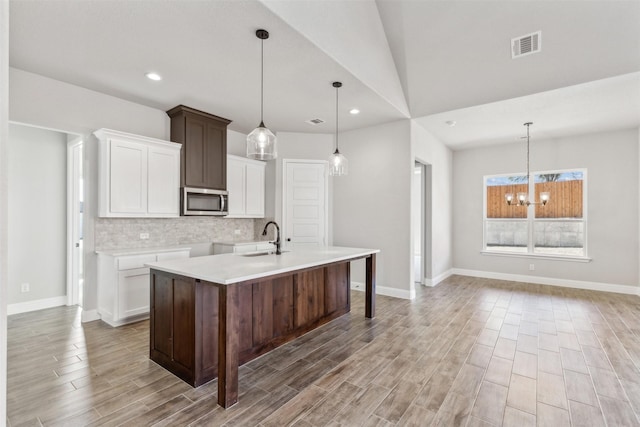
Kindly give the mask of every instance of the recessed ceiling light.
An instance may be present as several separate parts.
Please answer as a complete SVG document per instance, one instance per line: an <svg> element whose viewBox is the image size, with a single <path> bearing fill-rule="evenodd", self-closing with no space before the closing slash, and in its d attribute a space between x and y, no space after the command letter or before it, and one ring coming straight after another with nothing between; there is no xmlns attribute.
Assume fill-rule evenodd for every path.
<svg viewBox="0 0 640 427"><path fill-rule="evenodd" d="M158 81L162 80L162 77L158 74L154 72L150 72L145 74L147 78L154 81Z"/></svg>
<svg viewBox="0 0 640 427"><path fill-rule="evenodd" d="M456 121L453 121L452 120L444 122L450 127L454 127L456 125Z"/></svg>
<svg viewBox="0 0 640 427"><path fill-rule="evenodd" d="M349 113L353 115L356 115L360 113L360 110L356 108L354 108L350 110Z"/></svg>

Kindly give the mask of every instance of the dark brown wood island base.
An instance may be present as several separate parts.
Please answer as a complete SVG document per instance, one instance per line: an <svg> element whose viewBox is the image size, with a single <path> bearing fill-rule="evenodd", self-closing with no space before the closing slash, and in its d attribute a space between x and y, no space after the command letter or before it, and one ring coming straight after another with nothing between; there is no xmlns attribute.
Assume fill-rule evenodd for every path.
<svg viewBox="0 0 640 427"><path fill-rule="evenodd" d="M150 358L195 388L218 377L218 404L227 409L238 401L238 367L243 364L280 346L350 311L350 261L366 258L366 301L365 316L372 319L375 315L375 250L365 255L357 251L354 257L318 264L305 261L302 268L274 268L274 274L261 273L257 277L228 284L204 280L202 270L193 274L176 274L182 267L178 261L151 264ZM220 255L230 262L240 259L238 255ZM274 258L280 267L284 258Z"/></svg>

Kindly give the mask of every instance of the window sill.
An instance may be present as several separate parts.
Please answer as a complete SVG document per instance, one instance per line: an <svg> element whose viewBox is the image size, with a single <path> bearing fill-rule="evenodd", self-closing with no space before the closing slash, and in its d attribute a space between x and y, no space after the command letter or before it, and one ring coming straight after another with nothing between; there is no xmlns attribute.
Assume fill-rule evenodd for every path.
<svg viewBox="0 0 640 427"><path fill-rule="evenodd" d="M492 251L483 250L479 252L483 255L488 255L506 257L529 258L534 259L544 259L548 260L561 261L580 262L587 263L592 261L592 258L584 256L556 255L545 254L525 253L512 252Z"/></svg>

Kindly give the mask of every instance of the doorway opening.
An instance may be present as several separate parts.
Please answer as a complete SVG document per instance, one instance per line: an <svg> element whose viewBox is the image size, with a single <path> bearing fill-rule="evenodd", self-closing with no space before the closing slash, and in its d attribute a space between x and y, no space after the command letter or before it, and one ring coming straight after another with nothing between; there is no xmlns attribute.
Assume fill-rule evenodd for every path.
<svg viewBox="0 0 640 427"><path fill-rule="evenodd" d="M431 200L432 165L415 160L413 175L413 191L411 199L412 210L413 250L414 283L425 285L430 284L432 261L431 246L431 237L432 233L431 226L432 223Z"/></svg>

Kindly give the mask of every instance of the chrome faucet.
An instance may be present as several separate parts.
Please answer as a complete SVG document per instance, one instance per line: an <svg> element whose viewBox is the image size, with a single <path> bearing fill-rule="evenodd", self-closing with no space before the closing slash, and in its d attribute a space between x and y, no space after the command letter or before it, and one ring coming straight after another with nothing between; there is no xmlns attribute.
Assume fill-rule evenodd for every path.
<svg viewBox="0 0 640 427"><path fill-rule="evenodd" d="M262 237L267 235L267 229L270 224L274 225L276 229L276 239L274 242L270 242L270 243L274 243L276 246L276 255L281 255L281 246L280 233L280 229L278 225L275 221L271 221L267 222L262 233Z"/></svg>

